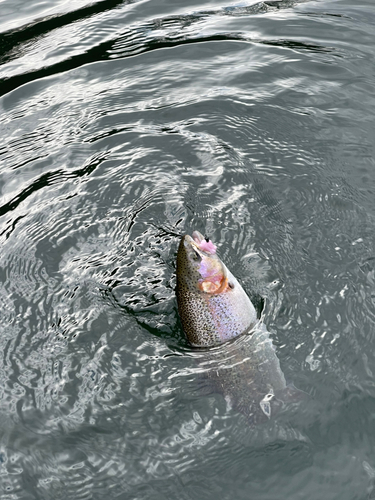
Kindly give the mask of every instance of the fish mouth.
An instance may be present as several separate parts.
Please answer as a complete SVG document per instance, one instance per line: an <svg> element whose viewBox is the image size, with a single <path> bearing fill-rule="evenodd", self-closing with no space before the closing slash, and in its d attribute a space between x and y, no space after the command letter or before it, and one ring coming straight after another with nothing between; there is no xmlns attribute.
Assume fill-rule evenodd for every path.
<svg viewBox="0 0 375 500"><path fill-rule="evenodd" d="M198 231L193 231L192 236L192 238L194 241L198 246L204 241L206 241L205 237Z"/></svg>
<svg viewBox="0 0 375 500"><path fill-rule="evenodd" d="M192 236L185 236L185 241L193 245L198 250L208 255L212 255L216 254L216 250L217 248L208 237L203 236L199 231L193 231Z"/></svg>
<svg viewBox="0 0 375 500"><path fill-rule="evenodd" d="M187 234L183 237L183 243L188 256L192 259L191 260L196 262L197 260L201 260L203 256L203 253L200 247L200 243L191 236Z"/></svg>
<svg viewBox="0 0 375 500"><path fill-rule="evenodd" d="M216 254L216 246L208 238L203 236L199 231L194 231L191 236L186 234L183 238L183 244L185 248L186 256L192 269L195 269L201 277L197 278L196 286L200 291L212 294L217 294L222 292L226 289L228 282L225 270L225 267Z"/></svg>

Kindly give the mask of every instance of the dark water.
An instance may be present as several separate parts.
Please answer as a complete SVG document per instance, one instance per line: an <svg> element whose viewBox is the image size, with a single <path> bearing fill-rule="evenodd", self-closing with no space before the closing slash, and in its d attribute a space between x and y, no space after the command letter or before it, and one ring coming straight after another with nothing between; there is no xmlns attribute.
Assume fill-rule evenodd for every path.
<svg viewBox="0 0 375 500"><path fill-rule="evenodd" d="M363 499L375 497L375 359L374 138L375 90L375 5L372 0L228 2L156 1L48 2L3 0L0 5L0 244L0 499L276 499ZM219 246L222 258L251 296L264 298L264 321L271 334L285 377L310 395L310 403L284 412L268 429L251 429L220 395L200 391L200 375L195 353L187 344L178 319L175 296L175 257L180 234L195 229L208 234Z"/></svg>

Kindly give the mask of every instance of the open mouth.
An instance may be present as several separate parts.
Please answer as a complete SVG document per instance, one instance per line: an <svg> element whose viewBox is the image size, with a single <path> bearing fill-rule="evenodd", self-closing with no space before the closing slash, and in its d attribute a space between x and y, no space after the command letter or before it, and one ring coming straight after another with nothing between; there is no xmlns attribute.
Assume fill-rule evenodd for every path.
<svg viewBox="0 0 375 500"><path fill-rule="evenodd" d="M192 238L198 249L212 255L216 253L216 251L217 247L207 238L209 237L205 237L198 231L194 231L192 235Z"/></svg>

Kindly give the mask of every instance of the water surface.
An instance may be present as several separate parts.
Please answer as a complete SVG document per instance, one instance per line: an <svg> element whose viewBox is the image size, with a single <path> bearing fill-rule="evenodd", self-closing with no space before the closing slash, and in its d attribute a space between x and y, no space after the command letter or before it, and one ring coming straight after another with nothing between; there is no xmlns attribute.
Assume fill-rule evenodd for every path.
<svg viewBox="0 0 375 500"><path fill-rule="evenodd" d="M372 1L324 1L174 2L152 1L50 2L2 0L0 24L0 247L0 490L2 499L209 499L363 499L373 496L375 469L373 436L375 409L374 301L375 265L374 80L375 8ZM286 378L310 396L311 403L288 410L267 428L252 429L221 395L201 390L202 375L195 351L187 344L178 319L175 295L175 258L180 235L195 229L207 234L219 247L221 257L261 309Z"/></svg>

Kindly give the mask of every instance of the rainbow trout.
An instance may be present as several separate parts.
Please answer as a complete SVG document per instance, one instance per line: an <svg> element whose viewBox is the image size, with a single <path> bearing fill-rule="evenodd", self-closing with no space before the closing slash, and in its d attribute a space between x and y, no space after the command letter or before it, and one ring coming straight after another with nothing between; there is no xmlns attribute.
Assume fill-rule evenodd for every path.
<svg viewBox="0 0 375 500"><path fill-rule="evenodd" d="M215 392L221 392L229 404L244 414L250 423L254 424L266 421L282 407L284 402L301 398L294 396L302 392L287 385L273 345L265 326L257 320L257 316L254 306L239 283L216 254L216 246L196 230L192 236L186 235L182 237L177 254L177 282L176 291L179 313L184 331L193 346L210 348L197 353L201 369L210 381L210 385Z"/></svg>

